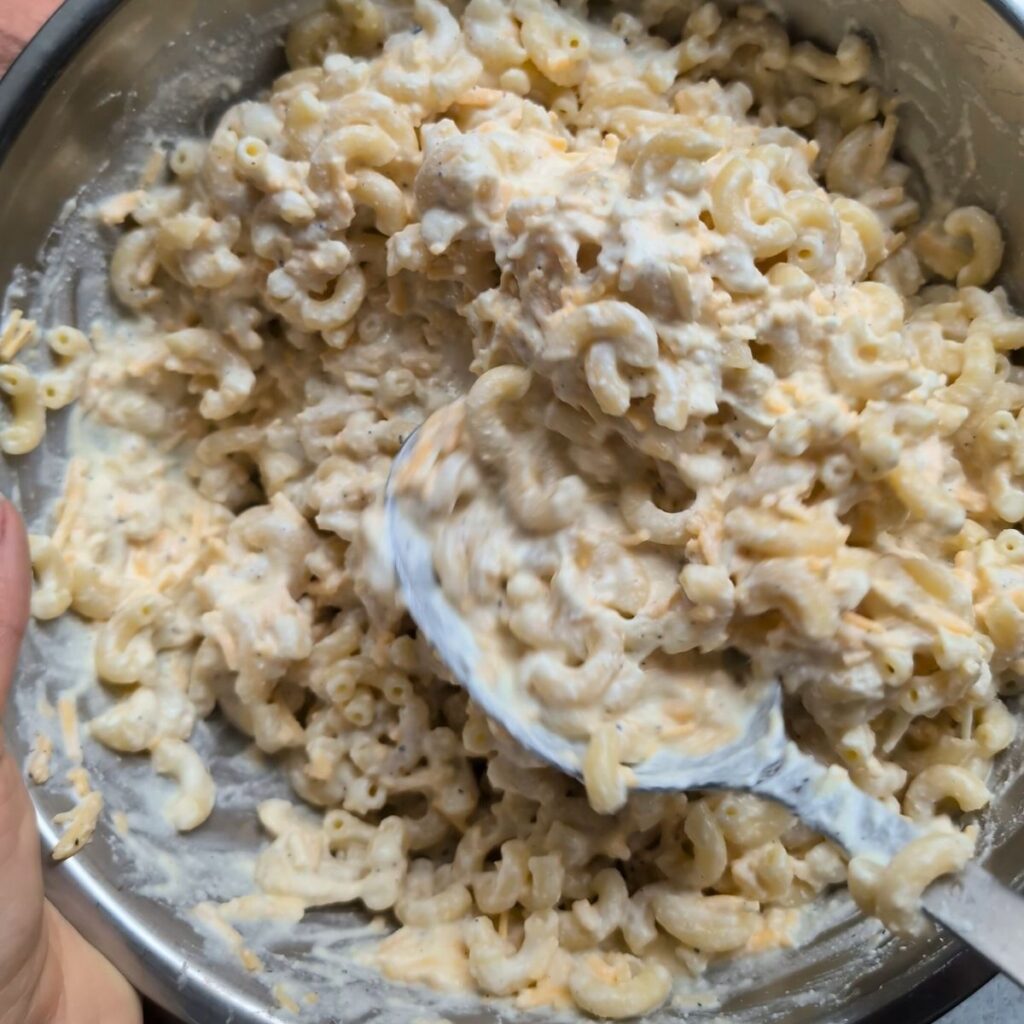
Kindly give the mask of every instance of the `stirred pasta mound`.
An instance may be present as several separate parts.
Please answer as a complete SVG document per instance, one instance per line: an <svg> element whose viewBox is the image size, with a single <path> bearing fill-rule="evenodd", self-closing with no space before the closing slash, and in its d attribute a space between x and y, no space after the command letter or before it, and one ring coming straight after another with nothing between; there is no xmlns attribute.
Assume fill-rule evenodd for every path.
<svg viewBox="0 0 1024 1024"><path fill-rule="evenodd" d="M120 232L110 282L127 315L118 324L50 332L54 367L38 379L17 362L0 368L14 417L0 432L4 452L24 453L42 438L46 412L76 398L86 423L51 537L32 538L37 617L73 612L95 624L95 675L121 697L88 725L91 738L119 752L144 753L179 786L164 814L176 830L199 828L215 807L216 783L191 741L197 720L218 709L286 770L297 798L254 807L269 837L255 873L259 888L294 911L345 902L392 913L399 927L373 954L385 975L618 1018L653 1010L712 961L793 943L801 908L848 877L843 856L775 805L735 793L630 794L620 767L662 742L715 745L737 734L745 698L734 669L783 681L792 736L929 831L889 865L859 862L849 872L856 899L895 928L913 926L914 894L970 855L974 830L959 818L988 802L987 773L1016 727L1002 700L1024 671L1024 378L1007 356L1024 343L1024 324L988 284L1003 254L998 226L979 208L921 210L893 153L898 111L868 84L869 46L850 35L833 54L796 42L761 9L659 3L603 21L549 0L335 1L288 36L289 70L263 98L229 108L209 141L178 141L158 176L100 206L99 215ZM433 471L413 491L435 528L441 581L520 672L522 693L555 728L594 737L586 787L532 760L470 702L421 640L400 604L381 540L381 492L402 440L442 408L446 433ZM29 341L16 320L0 338L5 361Z"/></svg>

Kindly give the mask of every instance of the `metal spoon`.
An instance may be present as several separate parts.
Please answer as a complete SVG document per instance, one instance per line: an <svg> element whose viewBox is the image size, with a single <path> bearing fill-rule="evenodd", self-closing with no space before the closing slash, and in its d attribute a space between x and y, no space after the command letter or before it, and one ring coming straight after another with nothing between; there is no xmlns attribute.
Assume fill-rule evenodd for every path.
<svg viewBox="0 0 1024 1024"><path fill-rule="evenodd" d="M686 757L665 748L642 763L631 766L635 777L631 789L659 791L735 790L753 793L780 803L817 832L835 842L850 855L873 855L884 863L923 832L908 819L892 811L854 785L845 772L825 766L787 739L781 706L781 686L769 686L744 735L734 743L700 757ZM482 656L473 632L442 591L434 565L433 549L425 532L408 516L394 487L397 473L414 455L423 434L417 430L406 439L392 466L385 493L385 530L400 587L411 617L446 665L478 705L528 751L570 776L580 778L585 744L564 738L536 721L517 717L503 699L500 689L480 669ZM924 910L1024 988L1024 899L973 862L956 875L945 876L928 887L921 900Z"/></svg>

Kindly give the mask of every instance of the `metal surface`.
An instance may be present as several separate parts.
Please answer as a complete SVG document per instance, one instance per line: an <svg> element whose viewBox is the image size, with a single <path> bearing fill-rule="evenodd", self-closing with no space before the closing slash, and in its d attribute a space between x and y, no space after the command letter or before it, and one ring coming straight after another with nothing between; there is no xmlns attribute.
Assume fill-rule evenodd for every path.
<svg viewBox="0 0 1024 1024"><path fill-rule="evenodd" d="M272 0L68 0L0 84L0 289L46 322L86 318L107 304L102 266L111 241L84 216L90 199L112 190L123 161L142 158L151 139L207 131L214 116L233 98L250 92L280 68L279 28L296 6ZM216 722L202 728L222 797L212 820L188 839L146 828L153 815L147 795L160 787L143 764L87 748L87 764L111 807L126 809L133 830L123 839L104 821L92 846L68 863L48 866L48 890L63 910L143 991L193 1024L294 1021L280 1008L271 988L282 981L296 997L314 988L321 1000L306 1019L387 1022L434 1015L473 1024L497 1020L496 1008L465 999L452 1007L432 995L386 985L331 951L350 942L364 916L349 910L314 912L298 931L252 936L266 969L256 977L197 929L187 909L200 898L222 898L246 890L249 853L262 841L248 807L258 797L287 792L278 774L247 761L242 742ZM1006 283L1013 289L1024 267L1023 134L1020 129L1024 60L1021 7L975 0L788 0L778 3L798 32L834 45L847 24L855 24L877 41L881 85L904 98L900 143L930 183L945 181L959 198L995 208L1009 235ZM657 1020L727 1016L736 1023L926 1024L960 1000L992 974L983 961L941 937L903 946L884 939L840 901L829 907L829 927L798 950L759 959L734 975L714 976L724 995L721 1007L708 1011L665 1009ZM14 754L24 756L40 721L38 697L53 699L81 675L86 656L77 648L71 623L33 630L27 642L7 730ZM62 473L63 440L58 416L40 453L0 467L0 488L15 496L34 526L43 528ZM1001 769L1005 784L984 825L991 842L986 862L1000 879L1019 882L1024 858L1024 781L1010 778L1021 747ZM53 843L52 816L70 803L61 762L53 784L33 792L45 845ZM104 694L92 688L79 699L83 715L104 704Z"/></svg>
<svg viewBox="0 0 1024 1024"><path fill-rule="evenodd" d="M990 873L971 862L959 875L936 883L926 892L923 902L925 909L931 917L953 931L976 950L1000 968L1002 972L1019 986L1024 987L1024 899L1018 894L1009 890Z"/></svg>
<svg viewBox="0 0 1024 1024"><path fill-rule="evenodd" d="M888 860L923 832L915 825L854 785L845 772L834 772L788 740L783 719L781 685L776 680L759 687L759 699L745 732L733 742L700 757L686 756L666 747L646 760L631 765L631 788L640 791L700 791L720 789L749 792L777 801L820 834L832 840L852 856L865 854ZM475 702L527 750L568 775L581 779L587 743L562 736L532 717L516 712L523 707L510 693L517 681L488 665L471 628L444 594L436 569L433 546L400 489L404 465L430 465L437 460L431 449L430 421L410 434L396 457L386 484L385 513L388 547L406 606L421 632ZM930 915L986 957L1020 985L1024 986L1024 899L982 869L972 864L959 878L942 880L927 889L922 903Z"/></svg>

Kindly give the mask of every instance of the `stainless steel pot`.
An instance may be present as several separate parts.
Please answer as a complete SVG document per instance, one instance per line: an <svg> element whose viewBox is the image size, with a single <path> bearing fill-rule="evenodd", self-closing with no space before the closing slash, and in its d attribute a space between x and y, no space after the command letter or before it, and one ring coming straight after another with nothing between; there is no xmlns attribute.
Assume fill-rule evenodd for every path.
<svg viewBox="0 0 1024 1024"><path fill-rule="evenodd" d="M110 242L85 215L90 202L126 181L123 165L140 159L154 140L205 131L231 98L253 92L280 68L280 29L303 3L267 0L67 0L0 83L0 292L46 322L90 318L108 305L102 260ZM293 1000L317 992L301 1019L324 1021L405 1021L442 1014L454 1021L483 1024L514 1013L465 998L452 1004L426 992L390 986L343 954L367 938L366 918L349 910L312 913L298 930L271 929L251 938L266 970L250 974L229 951L198 929L187 909L201 898L224 898L247 890L246 871L259 838L249 808L255 800L286 789L268 765L254 762L239 739L214 721L202 727L222 796L211 823L187 839L163 831L147 802L159 787L144 765L89 748L88 765L112 808L126 810L131 831L121 837L106 820L92 845L72 861L47 867L48 892L64 912L144 993L193 1024L293 1021L272 990L281 983ZM880 83L904 99L901 148L934 189L996 210L1010 238L1004 282L1020 302L1024 254L1024 128L1024 2L1020 0L788 0L777 4L798 34L834 45L851 24L878 43ZM857 917L842 897L827 906L824 931L799 950L773 954L719 979L723 1002L716 1009L665 1009L657 1020L725 1016L736 1023L925 1024L965 997L992 974L987 965L944 938L900 946ZM62 622L30 631L7 727L15 755L23 758L37 730L55 731L40 703L68 692L89 658L75 624ZM60 484L65 423L57 422L43 448L28 460L0 465L0 490L14 494L30 521L41 527ZM1011 883L1024 881L1024 779L1012 779L1019 745L1001 769L1005 785L987 824L990 868ZM52 783L33 792L45 849L54 842L53 815L71 804L61 771ZM107 702L93 686L78 697L84 715Z"/></svg>

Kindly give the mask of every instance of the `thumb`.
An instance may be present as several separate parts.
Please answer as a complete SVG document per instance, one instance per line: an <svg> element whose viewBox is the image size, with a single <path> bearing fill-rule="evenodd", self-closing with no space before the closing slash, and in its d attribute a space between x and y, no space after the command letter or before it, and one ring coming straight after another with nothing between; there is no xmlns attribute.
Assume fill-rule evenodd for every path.
<svg viewBox="0 0 1024 1024"><path fill-rule="evenodd" d="M44 944L43 891L39 859L39 843L31 807L14 758L3 750L3 734L0 730L0 1021L5 1020L4 1012L10 1006L16 1007L42 979L46 965ZM27 541L20 516L6 499L0 498L0 714L5 706L28 616L30 569Z"/></svg>
<svg viewBox="0 0 1024 1024"><path fill-rule="evenodd" d="M139 1000L125 980L45 901L38 838L31 804L13 757L4 753L0 730L0 1024L51 1024L58 1020L73 1024L141 1024ZM0 497L0 714L6 703L28 617L31 570L26 534L19 514L9 502Z"/></svg>

